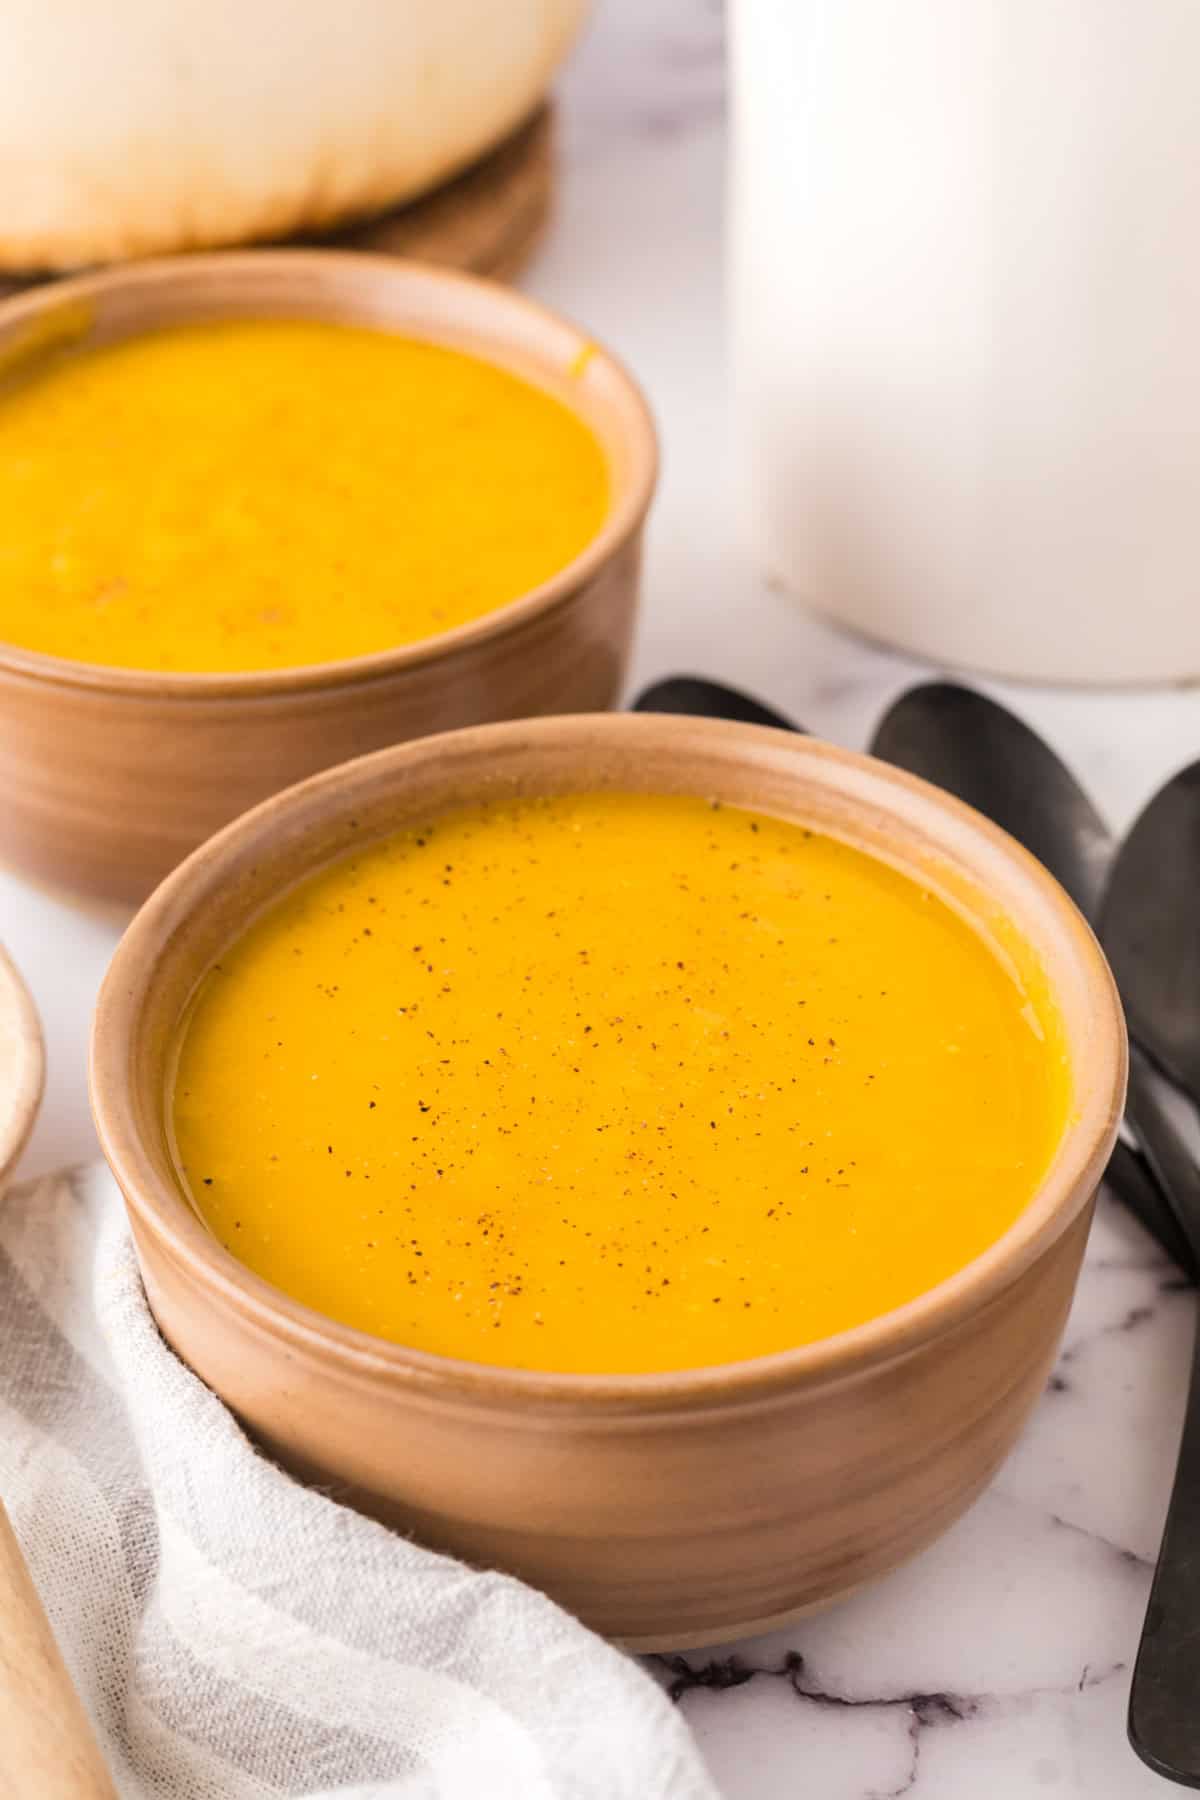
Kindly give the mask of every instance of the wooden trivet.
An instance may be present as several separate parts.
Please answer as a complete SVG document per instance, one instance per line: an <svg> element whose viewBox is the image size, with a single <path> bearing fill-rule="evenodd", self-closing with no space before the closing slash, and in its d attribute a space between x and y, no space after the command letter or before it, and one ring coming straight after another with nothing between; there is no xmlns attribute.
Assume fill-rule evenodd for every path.
<svg viewBox="0 0 1200 1800"><path fill-rule="evenodd" d="M496 149L443 186L410 203L322 236L293 240L332 247L402 256L503 280L513 279L531 255L549 218L554 184L554 114L548 102ZM33 274L27 277L0 276L0 296L54 278L51 274Z"/></svg>
<svg viewBox="0 0 1200 1800"><path fill-rule="evenodd" d="M550 215L554 169L554 120L552 108L545 104L526 124L489 155L440 188L414 202L317 240L327 245L397 255L505 280L515 277L533 251Z"/></svg>

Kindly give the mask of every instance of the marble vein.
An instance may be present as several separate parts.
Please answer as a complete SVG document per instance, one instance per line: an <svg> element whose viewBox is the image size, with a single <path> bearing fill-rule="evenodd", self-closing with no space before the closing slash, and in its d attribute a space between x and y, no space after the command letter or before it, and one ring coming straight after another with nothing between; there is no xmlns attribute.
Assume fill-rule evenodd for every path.
<svg viewBox="0 0 1200 1800"><path fill-rule="evenodd" d="M853 1713L862 1710L907 1715L908 1764L897 1786L864 1789L863 1800L898 1800L914 1791L920 1778L923 1743L927 1733L1012 1709L1036 1698L1060 1698L1102 1687L1123 1674L1127 1665L1120 1661L1099 1669L1085 1662L1077 1678L1066 1684L1036 1687L1017 1694L930 1692L855 1695L828 1689L810 1680L802 1652L788 1651L777 1664L753 1664L736 1653L702 1662L681 1654L664 1654L646 1659L662 1680L672 1701L679 1703L692 1692L730 1693L759 1678L785 1682L795 1698L813 1707Z"/></svg>
<svg viewBox="0 0 1200 1800"><path fill-rule="evenodd" d="M1102 1533L1084 1526L1055 1512L1051 1512L1046 1515L1055 1527L1077 1534L1092 1544L1097 1546L1124 1564L1149 1571L1153 1569L1153 1561L1126 1546L1117 1543Z"/></svg>

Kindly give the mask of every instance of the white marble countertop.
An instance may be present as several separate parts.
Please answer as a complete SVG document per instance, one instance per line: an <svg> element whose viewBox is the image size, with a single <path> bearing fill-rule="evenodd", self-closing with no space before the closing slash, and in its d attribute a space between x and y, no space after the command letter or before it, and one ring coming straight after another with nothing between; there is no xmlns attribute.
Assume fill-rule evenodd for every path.
<svg viewBox="0 0 1200 1800"><path fill-rule="evenodd" d="M938 1546L889 1580L829 1613L772 1636L665 1665L728 1800L877 1800L911 1793L929 1800L1128 1800L1167 1791L1124 1745L1127 1683L1166 1500L1185 1384L1192 1302L1133 1223L1103 1200L1057 1375L1021 1444L978 1505ZM886 703L926 669L839 635L763 584L739 549L731 515L722 313L723 53L721 12L714 0L600 0L596 22L563 87L564 172L558 221L526 284L613 344L645 382L662 426L665 472L652 520L635 686L668 671L708 673L752 690L832 740L861 747ZM90 1004L122 921L81 912L0 874L0 934L30 981L48 1033L50 1086L24 1167L30 1173L96 1153L86 1102L85 1055ZM1200 753L1200 691L1182 689L1120 696L991 686L1049 736L1121 828L1167 773Z"/></svg>

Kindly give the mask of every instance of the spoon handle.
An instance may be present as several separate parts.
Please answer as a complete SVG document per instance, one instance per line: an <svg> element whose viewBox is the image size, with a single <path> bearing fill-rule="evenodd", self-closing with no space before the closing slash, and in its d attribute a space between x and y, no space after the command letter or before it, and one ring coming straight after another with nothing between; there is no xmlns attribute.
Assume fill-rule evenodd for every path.
<svg viewBox="0 0 1200 1800"><path fill-rule="evenodd" d="M4 1509L0 1504L0 1794L31 1800L118 1800L81 1703L73 1687Z"/></svg>
<svg viewBox="0 0 1200 1800"><path fill-rule="evenodd" d="M1163 1098L1164 1081L1136 1042L1130 1041L1129 1077L1125 1111L1151 1170L1169 1204L1179 1228L1188 1241L1194 1260L1200 1260L1200 1167Z"/></svg>
<svg viewBox="0 0 1200 1800"><path fill-rule="evenodd" d="M1128 1718L1129 1741L1141 1759L1159 1774L1185 1786L1200 1787L1200 1659L1196 1653L1200 1631L1200 1333L1195 1343L1178 1465L1131 1687Z"/></svg>
<svg viewBox="0 0 1200 1800"><path fill-rule="evenodd" d="M1153 1770L1182 1785L1200 1786L1200 1334L1195 1343L1177 1470L1132 1683L1128 1720L1130 1740L1137 1753ZM1153 1075L1141 1052L1132 1048L1127 1112L1193 1250L1200 1249L1200 1170L1159 1098Z"/></svg>
<svg viewBox="0 0 1200 1800"><path fill-rule="evenodd" d="M1200 1263L1164 1195L1160 1185L1142 1152L1118 1139L1107 1167L1105 1180L1113 1193L1151 1236L1186 1278L1193 1283L1197 1282Z"/></svg>

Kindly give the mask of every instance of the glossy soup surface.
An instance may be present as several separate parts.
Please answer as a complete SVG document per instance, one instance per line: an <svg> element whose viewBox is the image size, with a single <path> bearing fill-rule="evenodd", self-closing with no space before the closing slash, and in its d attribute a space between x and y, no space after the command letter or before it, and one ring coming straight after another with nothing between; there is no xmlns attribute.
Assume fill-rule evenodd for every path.
<svg viewBox="0 0 1200 1800"><path fill-rule="evenodd" d="M576 1371L663 1371L745 1358L814 1340L896 1307L956 1270L998 1238L1033 1194L1065 1123L1069 1086L1057 1023L1034 969L1025 978L935 893L860 851L793 825L688 798L601 793L486 806L433 821L326 869L265 913L204 981L182 1035L172 1107L179 1163L194 1202L223 1244L261 1275L325 1314L420 1349L513 1366Z"/></svg>
<svg viewBox="0 0 1200 1800"><path fill-rule="evenodd" d="M180 672L265 670L356 656L427 638L506 604L562 569L597 533L608 509L609 481L604 453L589 427L552 395L493 365L458 351L366 329L310 321L220 322L161 331L59 361L0 390L0 641L90 663Z"/></svg>

